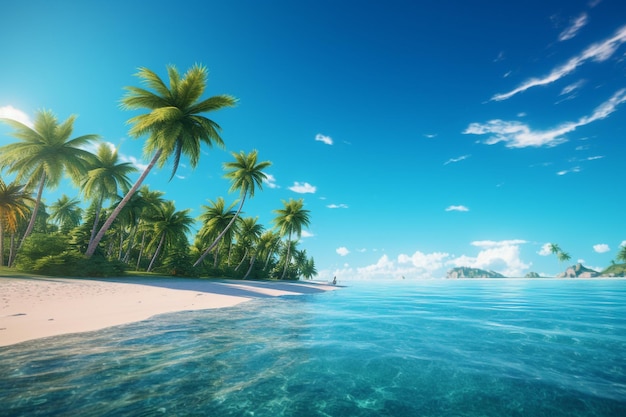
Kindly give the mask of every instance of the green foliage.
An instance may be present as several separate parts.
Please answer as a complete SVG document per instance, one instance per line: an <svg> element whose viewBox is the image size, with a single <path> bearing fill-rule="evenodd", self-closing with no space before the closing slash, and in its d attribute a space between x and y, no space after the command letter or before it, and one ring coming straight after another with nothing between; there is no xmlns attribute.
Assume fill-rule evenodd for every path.
<svg viewBox="0 0 626 417"><path fill-rule="evenodd" d="M157 272L162 272L167 275L173 276L192 277L199 277L199 269L192 266L192 257L188 250L184 249L177 249L171 250L165 258L161 267L157 268Z"/></svg>
<svg viewBox="0 0 626 417"><path fill-rule="evenodd" d="M601 272L601 275L604 276L623 277L626 277L626 263L623 263L619 264L613 264Z"/></svg>
<svg viewBox="0 0 626 417"><path fill-rule="evenodd" d="M119 276L124 275L125 267L121 262L109 261L102 257L96 255L89 260L70 244L69 237L61 234L44 234L34 233L25 241L22 249L16 259L15 266L20 270L44 275L80 277L96 277Z"/></svg>

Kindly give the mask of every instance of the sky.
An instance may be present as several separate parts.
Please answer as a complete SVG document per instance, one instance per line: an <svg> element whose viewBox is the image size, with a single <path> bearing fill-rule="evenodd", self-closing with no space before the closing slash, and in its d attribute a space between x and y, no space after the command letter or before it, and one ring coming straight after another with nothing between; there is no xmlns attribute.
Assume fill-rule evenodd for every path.
<svg viewBox="0 0 626 417"><path fill-rule="evenodd" d="M125 86L140 86L137 69L145 66L166 79L166 65L173 64L182 72L198 62L210 69L206 97L225 93L238 97L238 105L208 115L221 126L225 149L204 147L199 165L193 170L185 159L170 182L171 165L152 172L144 182L196 218L209 202L223 196L229 204L236 201L222 164L233 159L231 152L258 150L260 161L271 161L267 181L244 206L244 215L255 217L269 230L282 201L302 198L311 220L298 245L314 258L319 279L361 279L442 278L453 267L464 266L497 271L507 276L523 276L531 271L550 277L567 267L546 251L547 243L556 243L576 261L599 271L610 264L626 241L624 174L626 119L626 3L621 0L412 0L303 0L161 1L111 0L106 2L9 0L0 7L0 115L31 123L36 110L49 109L62 121L76 114L74 136L94 133L119 150L120 158L143 168L149 159L142 152L144 138L129 138L127 120L138 113L119 108ZM62 194L79 195L68 179L57 190L47 190L43 197L50 205ZM0 126L0 146L14 141L6 125Z"/></svg>

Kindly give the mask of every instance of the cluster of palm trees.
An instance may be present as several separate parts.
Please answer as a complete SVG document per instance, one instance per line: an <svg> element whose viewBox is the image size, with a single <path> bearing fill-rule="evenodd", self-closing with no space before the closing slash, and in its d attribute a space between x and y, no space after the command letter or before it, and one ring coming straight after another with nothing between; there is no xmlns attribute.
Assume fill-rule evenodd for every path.
<svg viewBox="0 0 626 417"><path fill-rule="evenodd" d="M248 277L254 271L255 276L284 278L313 277L316 273L314 261L296 247L303 229L310 224L309 211L304 209L302 200L283 201L283 209L275 210L274 229L266 231L256 218L242 216L244 202L262 188L268 161L258 162L258 151L233 153L234 161L225 163L225 177L231 181L231 191L239 192L239 204L236 211L220 197L204 206L200 216L201 228L189 243L195 220L189 214L190 210L177 210L173 202L164 200L161 193L141 184L154 166L163 167L169 160L173 167L171 180L175 174L182 156L187 157L192 168L199 162L201 144L224 147L219 125L202 114L235 105L236 99L225 94L202 99L207 83L207 68L195 64L182 77L174 66L168 66L168 85L152 70L141 67L137 75L147 88L127 87L121 104L124 109L147 111L130 119L130 135L135 138L145 137L144 152L152 157L147 167L132 186L128 176L136 171L132 164L119 162L117 150L101 142L93 153L88 150L100 139L96 134L72 138L75 115L60 123L52 112L45 110L37 112L32 127L11 119L1 119L14 129L11 134L19 141L0 147L0 168L15 177L9 185L0 178L0 265L11 264L32 232L71 235L73 248L89 258L96 254L148 271L169 266L172 273L194 269L210 273ZM84 210L79 199L64 195L48 207L42 201L43 191L57 186L64 176L69 177L91 204ZM8 256L4 247L8 238Z"/></svg>

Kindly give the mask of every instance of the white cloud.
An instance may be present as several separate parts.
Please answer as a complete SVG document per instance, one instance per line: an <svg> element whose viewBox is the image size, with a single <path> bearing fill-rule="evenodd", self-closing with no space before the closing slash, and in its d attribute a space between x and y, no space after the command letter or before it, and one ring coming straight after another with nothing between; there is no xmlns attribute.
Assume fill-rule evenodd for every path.
<svg viewBox="0 0 626 417"><path fill-rule="evenodd" d="M506 241L494 242L490 241L476 242L481 244L485 249L481 250L476 257L471 257L464 255L450 261L447 263L460 267L462 266L496 271L508 277L521 277L525 275L525 271L531 266L521 261L519 245L526 242L522 240L504 240Z"/></svg>
<svg viewBox="0 0 626 417"><path fill-rule="evenodd" d="M471 245L474 246L484 248L489 248L503 246L514 245L518 245L527 243L527 241L518 239L512 240L494 241L490 240L476 241L471 242Z"/></svg>
<svg viewBox="0 0 626 417"><path fill-rule="evenodd" d="M437 134L424 134L425 137L431 139L435 138L436 136L437 138Z"/></svg>
<svg viewBox="0 0 626 417"><path fill-rule="evenodd" d="M549 242L547 243L545 243L537 253L542 256L548 256L552 255L551 247L551 243Z"/></svg>
<svg viewBox="0 0 626 417"><path fill-rule="evenodd" d="M345 256L349 254L351 252L345 247L340 247L336 249L336 253L340 255L341 256Z"/></svg>
<svg viewBox="0 0 626 417"><path fill-rule="evenodd" d="M626 240L625 240L621 242L619 246L621 247L625 247L626 245Z"/></svg>
<svg viewBox="0 0 626 417"><path fill-rule="evenodd" d="M451 205L444 210L447 211L456 211L465 212L469 211L469 208L465 207L467 206L459 205Z"/></svg>
<svg viewBox="0 0 626 417"><path fill-rule="evenodd" d="M532 78L516 88L506 93L498 94L494 95L490 100L497 101L505 100L532 87L546 85L550 84L569 74L585 62L591 60L598 62L604 61L611 57L616 50L626 41L626 26L622 26L612 37L598 43L591 45L580 54L571 58L564 64L554 69L547 75L541 78Z"/></svg>
<svg viewBox="0 0 626 417"><path fill-rule="evenodd" d="M331 137L321 134L317 134L315 138L316 141L320 141L328 145L332 145L333 143L333 141Z"/></svg>
<svg viewBox="0 0 626 417"><path fill-rule="evenodd" d="M410 264L419 270L431 272L441 269L444 265L443 261L450 256L448 253L438 252L429 254L425 254L417 250L412 256L401 254L398 257L398 264Z"/></svg>
<svg viewBox="0 0 626 417"><path fill-rule="evenodd" d="M350 267L344 264L343 269L320 271L320 278L327 277L331 279L335 275L342 280L370 280L379 279L384 280L405 278L410 279L440 279L446 276L447 269L456 266L466 266L484 269L494 270L510 277L517 277L524 276L529 265L521 261L519 247L527 241L518 239L513 240L491 241L487 240L471 242L473 246L481 248L477 256L473 257L465 255L453 258L450 254L442 252L425 253L417 251L411 255L399 254L396 261L389 258L386 254L380 257L376 263L362 267ZM342 257L349 253L348 248L342 247L336 250Z"/></svg>
<svg viewBox="0 0 626 417"><path fill-rule="evenodd" d="M593 246L594 251L598 253L605 253L610 251L610 248L608 244L597 244Z"/></svg>
<svg viewBox="0 0 626 417"><path fill-rule="evenodd" d="M306 238L313 237L314 235L314 234L306 230L302 230L300 237L302 238Z"/></svg>
<svg viewBox="0 0 626 417"><path fill-rule="evenodd" d="M506 121L498 119L492 120L486 123L471 123L463 134L490 135L490 137L483 142L490 145L505 141L506 147L513 148L536 147L547 146L552 147L558 145L567 141L564 135L572 132L581 126L586 125L598 120L604 119L614 112L619 104L626 102L626 89L620 89L608 100L596 108L591 115L581 117L577 122L566 122L555 128L545 131L533 130L526 124L518 121Z"/></svg>
<svg viewBox="0 0 626 417"><path fill-rule="evenodd" d="M347 209L348 207L348 205L344 204L330 204L325 207L332 209Z"/></svg>
<svg viewBox="0 0 626 417"><path fill-rule="evenodd" d="M581 168L577 166L572 168L571 169L558 171L556 174L560 176L562 176L571 173L577 173L581 171Z"/></svg>
<svg viewBox="0 0 626 417"><path fill-rule="evenodd" d="M585 26L588 20L588 16L586 13L582 13L579 17L575 19L571 22L569 27L562 31L559 36L559 41L563 41L571 39L575 37L581 28Z"/></svg>
<svg viewBox="0 0 626 417"><path fill-rule="evenodd" d="M122 154L118 154L120 161L127 163L131 163L139 172L143 172L148 166L148 164L143 164L145 163L140 162L140 160L133 156L129 156Z"/></svg>
<svg viewBox="0 0 626 417"><path fill-rule="evenodd" d="M454 163L462 161L470 157L472 155L464 155L456 158L452 158L445 162L444 165L447 165L451 163Z"/></svg>
<svg viewBox="0 0 626 417"><path fill-rule="evenodd" d="M289 187L289 190L293 191L297 193L315 193L316 191L316 187L306 182L302 183L298 182L295 182L293 186Z"/></svg>
<svg viewBox="0 0 626 417"><path fill-rule="evenodd" d="M268 186L268 187L273 189L275 188L279 188L279 187L276 183L276 178L271 174L266 174L264 180L263 178L263 183Z"/></svg>
<svg viewBox="0 0 626 417"><path fill-rule="evenodd" d="M567 95L579 89L585 84L585 80L580 80L576 82L568 85L563 88L560 94L561 95Z"/></svg>
<svg viewBox="0 0 626 417"><path fill-rule="evenodd" d="M28 115L24 112L12 106L11 105L0 107L0 118L5 118L14 120L19 122L29 127L33 128L33 123Z"/></svg>

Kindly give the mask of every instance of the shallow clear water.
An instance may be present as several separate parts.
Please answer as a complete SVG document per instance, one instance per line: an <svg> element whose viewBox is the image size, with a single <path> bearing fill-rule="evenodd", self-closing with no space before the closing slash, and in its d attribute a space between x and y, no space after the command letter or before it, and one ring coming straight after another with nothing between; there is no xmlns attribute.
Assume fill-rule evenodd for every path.
<svg viewBox="0 0 626 417"><path fill-rule="evenodd" d="M91 333L51 338L0 348L0 416L446 416L626 416L626 280L442 280L381 283L354 283L338 291L313 295L258 299L233 308L163 315L147 321Z"/></svg>

